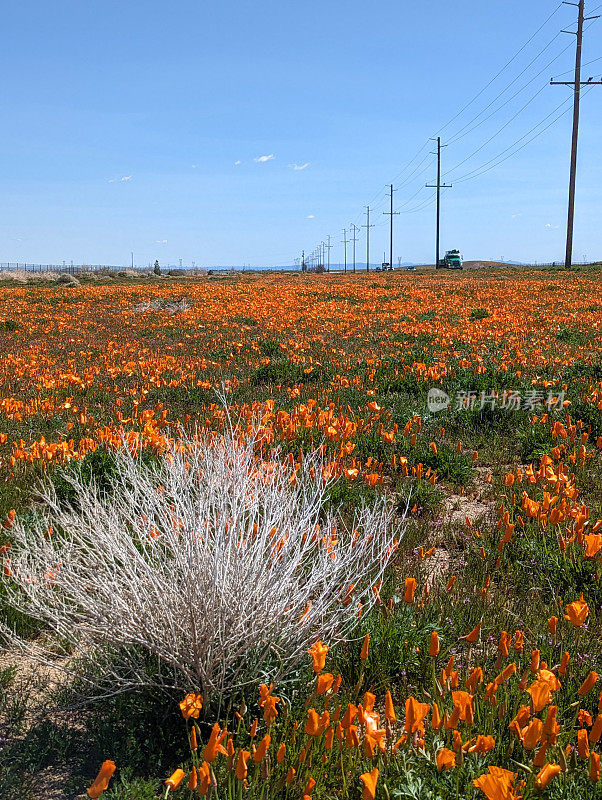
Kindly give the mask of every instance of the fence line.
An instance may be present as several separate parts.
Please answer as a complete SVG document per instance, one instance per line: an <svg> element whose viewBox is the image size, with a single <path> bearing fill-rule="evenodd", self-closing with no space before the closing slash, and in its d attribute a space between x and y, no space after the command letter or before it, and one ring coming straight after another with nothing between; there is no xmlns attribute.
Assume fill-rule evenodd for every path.
<svg viewBox="0 0 602 800"><path fill-rule="evenodd" d="M122 271L127 267L110 265L97 265L65 263L61 264L38 264L15 262L0 262L0 271L22 271L34 273L52 272L72 274L86 272L111 271ZM137 270L144 270L149 269L146 267L136 267ZM131 266L126 268L131 269Z"/></svg>

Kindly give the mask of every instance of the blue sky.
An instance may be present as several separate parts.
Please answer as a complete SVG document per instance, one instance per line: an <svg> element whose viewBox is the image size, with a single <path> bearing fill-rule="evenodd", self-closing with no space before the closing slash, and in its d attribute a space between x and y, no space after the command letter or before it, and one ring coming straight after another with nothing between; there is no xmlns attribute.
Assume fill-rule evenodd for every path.
<svg viewBox="0 0 602 800"><path fill-rule="evenodd" d="M133 249L137 263L233 264L269 265L287 263L331 234L333 262L342 259L342 228L361 223L365 203L373 204L372 261L379 261L388 242L384 187L401 172L394 201L405 212L395 219L395 260L433 261L434 206L415 211L432 196L422 185L435 177L435 164L425 143L494 76L557 7L555 0L463 0L422 3L384 0L376 4L307 0L303 3L209 1L79 2L25 0L5 7L1 62L3 121L0 131L0 261L59 262L126 264ZM442 248L459 247L467 258L559 260L563 257L571 122L569 113L519 153L477 179L458 183L444 195ZM494 136L490 143L447 177L452 182L496 157L571 96L568 88L544 86L549 79L573 68L574 37L556 34L574 21L576 9L563 5L523 52L473 104L443 131L445 167L452 168ZM602 256L602 161L598 142L602 118L602 86L583 99L574 258ZM602 19L585 34L584 62L602 56ZM458 140L453 137L525 69L524 73ZM585 77L602 75L602 60L584 68ZM358 260L365 255L364 230L358 242ZM401 170L425 146L408 171ZM598 0L589 0L587 11L594 12ZM529 101L527 108L498 132Z"/></svg>

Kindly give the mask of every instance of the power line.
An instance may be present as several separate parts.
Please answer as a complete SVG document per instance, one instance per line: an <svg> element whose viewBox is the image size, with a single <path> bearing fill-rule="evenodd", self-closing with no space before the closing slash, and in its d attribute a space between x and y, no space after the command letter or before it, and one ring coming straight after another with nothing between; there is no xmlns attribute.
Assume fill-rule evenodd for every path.
<svg viewBox="0 0 602 800"><path fill-rule="evenodd" d="M567 114L570 109L569 106L565 109L546 126L516 150L503 158L498 158L515 147L518 143L522 141L545 122L551 116L571 100L567 99L557 107L552 112L529 131L492 159L459 178L455 179L456 184L471 180L490 171L522 150L546 131L560 119Z"/></svg>
<svg viewBox="0 0 602 800"><path fill-rule="evenodd" d="M441 128L437 132L435 135L442 133L448 126L462 115L505 71L527 47L559 11L564 3L560 3L549 16L535 32L515 54L482 89Z"/></svg>
<svg viewBox="0 0 602 800"><path fill-rule="evenodd" d="M484 143L465 158L449 170L448 169L448 174L452 173L480 152L508 127L541 93L547 88L548 84L546 84L538 90L521 109L520 109L501 127L488 139Z"/></svg>
<svg viewBox="0 0 602 800"><path fill-rule="evenodd" d="M534 59L508 84L491 101L488 105L484 108L468 122L455 134L450 138L449 143L451 144L468 134L470 130L465 133L463 132L468 128L484 113L518 81L551 45L555 41L561 36L559 32ZM554 63L569 47L567 46L543 67L541 71L510 98L501 105L494 113L498 111L510 102Z"/></svg>

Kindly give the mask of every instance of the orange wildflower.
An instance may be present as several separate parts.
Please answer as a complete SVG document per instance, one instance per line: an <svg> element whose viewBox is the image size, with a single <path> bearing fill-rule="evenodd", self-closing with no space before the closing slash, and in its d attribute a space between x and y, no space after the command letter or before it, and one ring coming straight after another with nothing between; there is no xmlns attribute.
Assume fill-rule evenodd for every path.
<svg viewBox="0 0 602 800"><path fill-rule="evenodd" d="M181 769L176 769L172 774L164 783L165 786L173 790L175 790L179 786L185 775L184 771Z"/></svg>
<svg viewBox="0 0 602 800"><path fill-rule="evenodd" d="M179 704L182 714L185 720L192 718L196 719L198 718L203 705L203 698L201 694L195 693L188 693Z"/></svg>
<svg viewBox="0 0 602 800"><path fill-rule="evenodd" d="M417 582L415 578L410 578L405 579L404 601L409 604L413 603L414 599L415 592L417 587Z"/></svg>
<svg viewBox="0 0 602 800"><path fill-rule="evenodd" d="M324 645L319 641L317 641L308 652L312 659L312 663L313 669L316 674L320 673L324 669L326 656L329 650L328 646Z"/></svg>
<svg viewBox="0 0 602 800"><path fill-rule="evenodd" d="M270 744L271 740L271 736L268 734L266 734L261 741L253 754L253 758L254 762L259 764L264 759Z"/></svg>
<svg viewBox="0 0 602 800"><path fill-rule="evenodd" d="M331 689L334 679L333 675L330 673L323 673L317 676L316 687L316 693L321 696Z"/></svg>
<svg viewBox="0 0 602 800"><path fill-rule="evenodd" d="M567 620L576 627L582 627L589 613L589 605L584 601L583 594L581 592L579 600L573 602L567 605L564 617Z"/></svg>
<svg viewBox="0 0 602 800"><path fill-rule="evenodd" d="M584 760L589 758L590 753L588 737L587 730L584 728L580 728L577 733L577 737L578 749L579 757Z"/></svg>
<svg viewBox="0 0 602 800"><path fill-rule="evenodd" d="M495 766L488 767L489 774L486 773L473 780L473 785L480 789L489 800L518 800L518 796L514 790L514 782L516 778L516 774L508 770Z"/></svg>
<svg viewBox="0 0 602 800"><path fill-rule="evenodd" d="M439 637L436 631L432 631L430 638L429 656L435 657L439 654L440 650L440 646Z"/></svg>
<svg viewBox="0 0 602 800"><path fill-rule="evenodd" d="M385 697L385 718L390 724L394 724L396 721L396 715L390 691L387 691Z"/></svg>
<svg viewBox="0 0 602 800"><path fill-rule="evenodd" d="M541 791L546 788L556 775L558 775L561 771L561 766L557 764L546 764L538 773L535 779L535 788Z"/></svg>
<svg viewBox="0 0 602 800"><path fill-rule="evenodd" d="M407 733L414 733L417 731L424 735L425 730L424 725L424 720L429 712L430 708L428 704L418 702L414 697L411 696L406 699L406 715L404 727Z"/></svg>
<svg viewBox="0 0 602 800"><path fill-rule="evenodd" d="M367 633L364 639L361 650L360 657L361 661L365 661L368 657L369 649L369 641L370 637Z"/></svg>
<svg viewBox="0 0 602 800"><path fill-rule="evenodd" d="M250 751L241 749L238 754L236 765L236 777L239 781L243 781L247 776L247 764L248 760L251 755Z"/></svg>
<svg viewBox="0 0 602 800"><path fill-rule="evenodd" d="M363 789L362 800L374 800L376 792L376 786L379 774L379 770L375 768L368 773L360 774L360 781L364 784Z"/></svg>
<svg viewBox="0 0 602 800"><path fill-rule="evenodd" d="M477 641L481 627L482 623L480 621L476 627L465 636L463 637L459 637L470 643L474 643Z"/></svg>
<svg viewBox="0 0 602 800"><path fill-rule="evenodd" d="M304 728L304 732L309 736L317 736L321 734L320 725L320 715L312 708L308 710L308 718L305 724Z"/></svg>
<svg viewBox="0 0 602 800"><path fill-rule="evenodd" d="M452 698L455 712L457 711L459 720L464 721L469 725L473 724L472 696L468 693L463 691L452 691Z"/></svg>
<svg viewBox="0 0 602 800"><path fill-rule="evenodd" d="M593 688L597 681L599 676L597 672L591 671L582 684L578 691L578 695L582 698L586 694Z"/></svg>
<svg viewBox="0 0 602 800"><path fill-rule="evenodd" d="M213 762L219 753L227 756L227 752L222 743L222 742L227 735L227 730L221 731L220 725L216 722L213 726L211 734L203 753L203 759L210 764Z"/></svg>
<svg viewBox="0 0 602 800"><path fill-rule="evenodd" d="M454 767L456 763L456 755L453 751L443 747L438 752L436 758L436 764L439 772L448 770Z"/></svg>
<svg viewBox="0 0 602 800"><path fill-rule="evenodd" d="M110 779L115 771L116 767L115 763L110 760L105 760L102 765L97 776L87 792L88 796L94 800L99 797L108 787Z"/></svg>

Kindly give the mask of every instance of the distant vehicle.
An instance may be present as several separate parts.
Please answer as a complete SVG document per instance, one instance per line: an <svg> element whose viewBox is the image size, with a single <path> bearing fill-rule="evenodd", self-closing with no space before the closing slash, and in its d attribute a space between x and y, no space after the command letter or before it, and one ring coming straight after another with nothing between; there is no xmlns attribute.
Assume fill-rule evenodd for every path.
<svg viewBox="0 0 602 800"><path fill-rule="evenodd" d="M437 268L458 269L463 269L463 258L461 254L458 250L448 250L437 266Z"/></svg>
<svg viewBox="0 0 602 800"><path fill-rule="evenodd" d="M415 271L416 269L415 265L407 265L406 269L410 271Z"/></svg>

